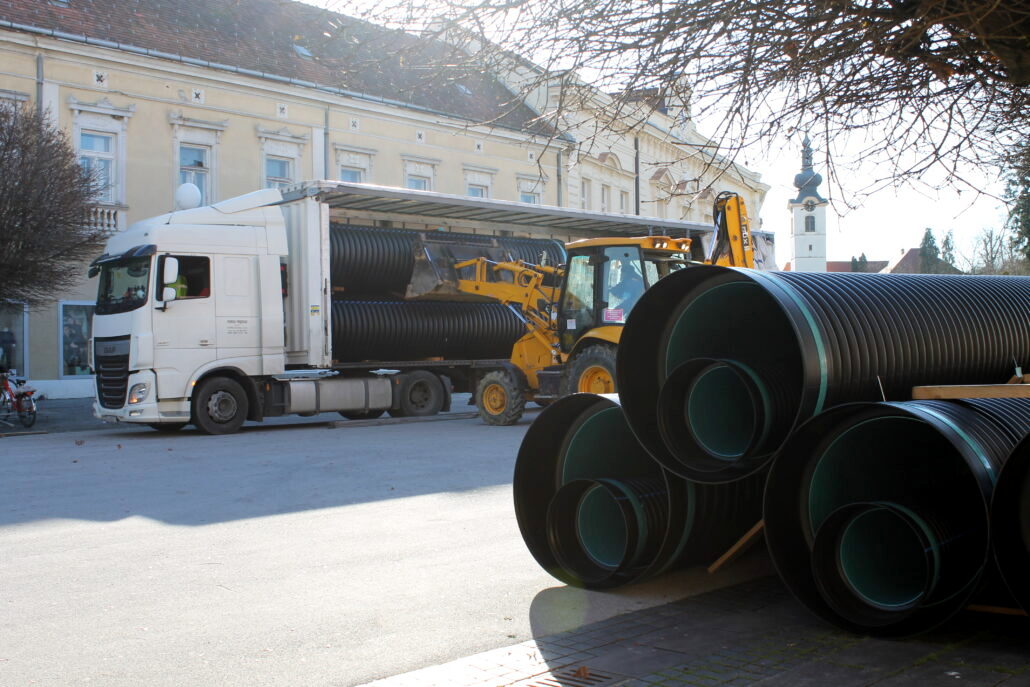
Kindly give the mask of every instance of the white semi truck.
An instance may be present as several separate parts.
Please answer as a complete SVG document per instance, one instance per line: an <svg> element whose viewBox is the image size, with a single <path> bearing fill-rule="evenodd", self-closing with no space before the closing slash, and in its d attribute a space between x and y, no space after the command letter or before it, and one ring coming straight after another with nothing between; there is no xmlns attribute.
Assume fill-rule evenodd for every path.
<svg viewBox="0 0 1030 687"><path fill-rule="evenodd" d="M204 433L234 433L246 419L336 411L350 418L432 414L449 407L451 390L473 390L479 378L491 370L511 367L509 352L499 348L495 355L432 354L397 360L386 344L381 355L358 350L350 360L334 354L334 298L343 288L333 284L330 260L333 221L387 227L452 230L486 234L499 229L537 235L553 232L625 234L684 232L707 238L712 228L692 223L610 215L339 182L317 181L298 184L285 190L266 189L203 207L190 207L188 184L176 194L177 206L188 208L141 221L112 236L89 272L100 279L90 347L96 382L95 415L108 422L145 423L157 429L174 430L193 422ZM343 331L336 340L359 337L360 331ZM454 332L439 335L451 344Z"/></svg>

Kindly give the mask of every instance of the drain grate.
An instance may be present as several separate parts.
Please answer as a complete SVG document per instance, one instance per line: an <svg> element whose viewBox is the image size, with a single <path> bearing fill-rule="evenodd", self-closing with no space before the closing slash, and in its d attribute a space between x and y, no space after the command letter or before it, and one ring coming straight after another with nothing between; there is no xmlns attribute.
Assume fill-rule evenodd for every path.
<svg viewBox="0 0 1030 687"><path fill-rule="evenodd" d="M556 673L552 672L534 677L530 681L517 683L514 687L601 687L612 684L621 676L608 675L595 671L590 670L585 667L570 668Z"/></svg>

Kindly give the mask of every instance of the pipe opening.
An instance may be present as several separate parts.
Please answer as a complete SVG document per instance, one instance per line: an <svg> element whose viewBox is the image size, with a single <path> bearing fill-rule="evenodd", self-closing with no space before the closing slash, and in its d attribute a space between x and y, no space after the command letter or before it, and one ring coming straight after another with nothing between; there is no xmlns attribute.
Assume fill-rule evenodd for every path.
<svg viewBox="0 0 1030 687"><path fill-rule="evenodd" d="M858 503L890 503L840 530L848 535L840 545L839 559L835 565L857 595L878 607L904 606L919 595L916 580L931 575L934 580L921 604L949 599L979 577L988 551L988 529L985 506L978 482L962 455L944 436L926 421L906 416L886 416L865 420L840 432L815 459L801 504L806 538L811 544L834 511ZM935 562L930 570L919 560L931 554ZM922 546L913 537L924 537Z"/></svg>
<svg viewBox="0 0 1030 687"><path fill-rule="evenodd" d="M617 568L626 557L628 544L628 530L622 509L610 491L595 484L585 492L580 499L575 515L577 539L584 552L599 566L611 569Z"/></svg>
<svg viewBox="0 0 1030 687"><path fill-rule="evenodd" d="M910 518L893 509L875 508L859 514L847 524L839 539L838 561L840 572L850 589L868 604L884 610L908 608L919 602L927 592L927 579L935 576L935 571L931 569L924 533ZM936 554L938 543L930 538L929 545Z"/></svg>
<svg viewBox="0 0 1030 687"><path fill-rule="evenodd" d="M611 407L593 413L581 420L575 430L570 432L562 454L559 479L562 484L579 479L607 478L622 479L660 475L660 469L636 440L620 407Z"/></svg>
<svg viewBox="0 0 1030 687"><path fill-rule="evenodd" d="M727 461L734 461L742 457L752 445L762 440L764 432L760 432L764 417L769 417L762 398L767 398L760 386L761 382L756 378L747 381L735 368L725 364L715 364L707 368L695 377L687 392L684 402L684 419L699 447L713 457Z"/></svg>

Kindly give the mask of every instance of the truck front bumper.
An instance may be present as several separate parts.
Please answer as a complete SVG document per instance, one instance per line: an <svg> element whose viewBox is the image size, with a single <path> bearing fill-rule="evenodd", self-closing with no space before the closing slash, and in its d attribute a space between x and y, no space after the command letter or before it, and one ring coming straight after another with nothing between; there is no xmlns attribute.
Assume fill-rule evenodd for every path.
<svg viewBox="0 0 1030 687"><path fill-rule="evenodd" d="M127 384L127 393L137 385L146 383L148 390L146 396L139 403L129 403L128 396L124 406L120 408L108 408L101 405L98 400L94 398L93 409L94 416L107 423L175 423L188 422L190 418L188 399L157 401L156 377L152 370L145 370L130 375Z"/></svg>

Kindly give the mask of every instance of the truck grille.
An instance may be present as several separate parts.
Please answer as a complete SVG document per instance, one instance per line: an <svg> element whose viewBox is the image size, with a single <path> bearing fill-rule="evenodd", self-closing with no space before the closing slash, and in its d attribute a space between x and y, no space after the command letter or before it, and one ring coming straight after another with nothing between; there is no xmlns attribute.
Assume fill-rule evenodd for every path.
<svg viewBox="0 0 1030 687"><path fill-rule="evenodd" d="M103 407L114 409L123 407L125 402L129 372L129 340L127 336L107 339L96 339L94 343L94 354L96 369L97 398ZM105 349L109 351L117 351L112 354L102 354Z"/></svg>

